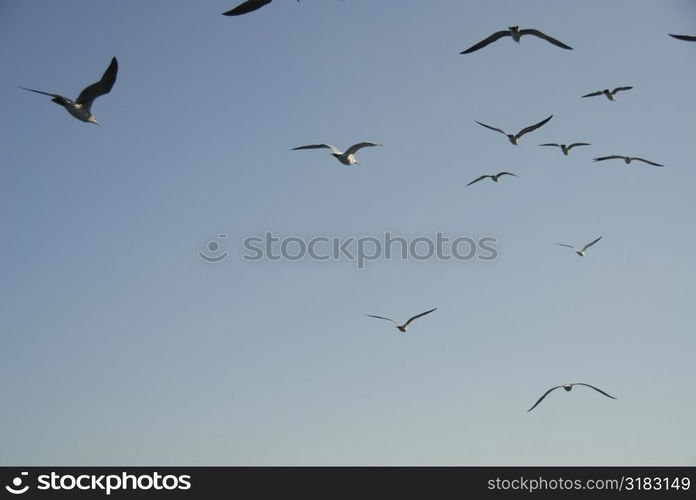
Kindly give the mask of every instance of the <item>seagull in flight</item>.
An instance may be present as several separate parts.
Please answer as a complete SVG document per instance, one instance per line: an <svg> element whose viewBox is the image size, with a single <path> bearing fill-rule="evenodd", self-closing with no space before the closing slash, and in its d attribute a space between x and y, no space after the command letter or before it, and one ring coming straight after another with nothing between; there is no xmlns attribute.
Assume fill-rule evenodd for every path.
<svg viewBox="0 0 696 500"><path fill-rule="evenodd" d="M247 0L236 7L230 10L223 13L224 16L237 16L249 13L259 9L264 6L270 4L273 0Z"/></svg>
<svg viewBox="0 0 696 500"><path fill-rule="evenodd" d="M469 186L486 178L491 178L494 182L498 183L500 177L505 175L509 175L517 177L517 175L509 172L500 172L500 173L492 175L483 175L472 181L465 186Z"/></svg>
<svg viewBox="0 0 696 500"><path fill-rule="evenodd" d="M590 93L582 96L583 98L595 96L605 95L609 100L614 101L616 100L616 93L629 90L633 88L632 86L624 86L622 87L617 87L612 90L606 89L599 91Z"/></svg>
<svg viewBox="0 0 696 500"><path fill-rule="evenodd" d="M573 386L578 385L589 387L608 397L612 399L617 399L616 397L612 396L596 387L585 383L573 383L571 384L565 384L553 387L544 393L539 399L527 412L528 412L534 409L548 394L554 390L562 387L566 391L570 392Z"/></svg>
<svg viewBox="0 0 696 500"><path fill-rule="evenodd" d="M102 77L101 80L88 86L83 90L75 101L59 95L45 92L24 87L19 88L52 97L51 101L63 106L72 116L82 121L99 125L96 119L91 112L91 108L95 99L110 92L116 80L118 65L117 59L114 57Z"/></svg>
<svg viewBox="0 0 696 500"><path fill-rule="evenodd" d="M516 135L508 134L504 131L498 128L493 127L477 121L475 122L482 126L500 133L507 136L509 141L514 145L518 145L518 140L525 134L539 128L548 122L554 115L550 115L550 116L538 123L522 129Z"/></svg>
<svg viewBox="0 0 696 500"><path fill-rule="evenodd" d="M354 155L359 150L365 147L381 146L381 144L370 142L361 142L351 146L344 152L341 151L333 145L325 144L307 145L293 148L292 150L319 149L331 149L332 155L339 160L342 164L347 165L359 164Z"/></svg>
<svg viewBox="0 0 696 500"><path fill-rule="evenodd" d="M696 42L696 36L684 35L680 35L670 34L669 36L673 37L673 38L685 41Z"/></svg>
<svg viewBox="0 0 696 500"><path fill-rule="evenodd" d="M560 243L555 243L558 245L566 247L573 248L578 255L582 257L586 256L586 251L593 245L599 241L602 237L603 236L600 236L593 241L585 245L582 249L578 249L575 247L571 245Z"/></svg>
<svg viewBox="0 0 696 500"><path fill-rule="evenodd" d="M577 143L573 143L569 145L564 144L550 143L541 144L538 146L552 146L559 147L564 155L568 155L570 150L574 147L579 146L587 146L591 144L587 143L584 143L581 142Z"/></svg>
<svg viewBox="0 0 696 500"><path fill-rule="evenodd" d="M596 162L612 159L623 159L627 165L631 163L631 161L639 161L655 166L662 167L665 165L657 163L638 157L634 157L618 155L609 155L611 156L600 157L592 159Z"/></svg>
<svg viewBox="0 0 696 500"><path fill-rule="evenodd" d="M436 310L438 308L434 308L414 316L409 319L405 323L401 325L393 319L385 317L374 315L367 314L366 316L379 319L390 321L395 324L396 328L403 333L405 333L410 323L416 319L426 315Z"/></svg>
<svg viewBox="0 0 696 500"><path fill-rule="evenodd" d="M502 30L494 33L488 37L462 52L459 54L468 54L478 50L494 42L503 37L510 36L514 41L519 43L522 36L525 35L533 35L549 42L557 46L566 49L571 50L573 48L551 37L536 29L524 29L520 30L518 26L512 26L506 30Z"/></svg>

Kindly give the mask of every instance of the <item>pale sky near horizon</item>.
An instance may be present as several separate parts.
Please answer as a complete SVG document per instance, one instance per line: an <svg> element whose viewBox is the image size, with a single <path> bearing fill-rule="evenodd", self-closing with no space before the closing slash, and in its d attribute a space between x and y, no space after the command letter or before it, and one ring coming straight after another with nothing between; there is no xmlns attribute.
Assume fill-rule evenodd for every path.
<svg viewBox="0 0 696 500"><path fill-rule="evenodd" d="M0 108L0 390L0 465L696 465L695 267L693 126L696 43L674 40L667 33L696 35L696 4L689 0L550 1L280 0L243 17L223 17L240 0L187 1L0 0ZM375 260L359 271L352 261L244 261L242 239L270 232L282 237L424 236L496 237L499 255L495 261ZM17 89L17 85L75 97L87 85L98 80L114 55L120 70L113 90L92 106L101 127L77 121L48 97ZM467 56L458 53L496 31L512 25L538 29L572 46L572 52L527 35L517 44L507 37ZM327 142L343 148L362 140L384 144L358 152L359 166L341 166L326 150L290 151L295 146ZM550 387L568 382L588 382L617 397L614 401L585 387L554 391L532 412L525 411ZM552 114L552 121L513 144L475 120L513 133ZM414 322L406 335L368 313L402 320L436 306L437 311ZM226 259L211 265L197 256L218 234ZM616 160L594 163L592 158L615 154L640 156L666 165L662 168ZM579 98L590 91L632 85L612 103L603 97ZM566 157L543 142L589 142ZM583 245L601 235L584 259L555 242ZM473 178L506 170L519 175L467 186Z"/></svg>

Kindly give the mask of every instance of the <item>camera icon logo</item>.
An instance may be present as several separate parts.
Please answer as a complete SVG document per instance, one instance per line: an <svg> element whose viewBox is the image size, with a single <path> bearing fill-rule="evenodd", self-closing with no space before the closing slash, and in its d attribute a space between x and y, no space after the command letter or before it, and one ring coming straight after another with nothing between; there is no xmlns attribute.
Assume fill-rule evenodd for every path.
<svg viewBox="0 0 696 500"><path fill-rule="evenodd" d="M205 251L199 251L198 254L199 257L206 262L212 263L216 263L221 261L225 259L229 254L226 250L218 254L220 250L220 245L219 240L227 238L229 236L226 234L221 234L223 233L217 235L217 240L212 240L207 243Z"/></svg>
<svg viewBox="0 0 696 500"><path fill-rule="evenodd" d="M25 485L24 487L21 487L23 482L23 476L27 476L29 472L21 472L20 476L13 478L12 482L12 486L9 485L5 486L6 490L11 493L17 495L22 494L29 490L29 485Z"/></svg>

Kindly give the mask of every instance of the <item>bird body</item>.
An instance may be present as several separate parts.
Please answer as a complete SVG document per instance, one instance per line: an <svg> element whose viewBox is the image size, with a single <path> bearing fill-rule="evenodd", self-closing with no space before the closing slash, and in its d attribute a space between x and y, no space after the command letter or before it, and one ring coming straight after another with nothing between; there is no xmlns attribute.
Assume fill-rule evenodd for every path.
<svg viewBox="0 0 696 500"><path fill-rule="evenodd" d="M533 35L557 46L568 50L572 50L572 48L556 39L551 37L540 31L535 29L524 29L520 30L518 26L512 26L506 30L502 30L494 33L488 37L462 52L459 54L468 54L478 50L503 37L510 36L515 42L519 43L523 35Z"/></svg>
<svg viewBox="0 0 696 500"><path fill-rule="evenodd" d="M399 331L405 334L411 322L416 319L426 315L436 310L438 308L434 308L414 316L408 319L404 324L400 324L394 320L390 318L374 315L367 314L365 315L374 318L386 320L392 322Z"/></svg>
<svg viewBox="0 0 696 500"><path fill-rule="evenodd" d="M51 101L63 106L72 116L84 122L93 123L99 126L99 123L91 112L91 108L95 99L110 92L116 80L118 69L118 63L115 56L104 73L100 81L90 85L83 90L75 101L60 95L23 87L22 89L52 97Z"/></svg>
<svg viewBox="0 0 696 500"><path fill-rule="evenodd" d="M625 91L629 90L633 88L632 86L625 86L623 87L617 87L612 90L606 89L599 91L593 92L582 96L583 98L603 95L612 101L616 101L616 94L621 91Z"/></svg>
<svg viewBox="0 0 696 500"><path fill-rule="evenodd" d="M360 149L367 147L381 146L381 144L370 142L362 142L353 145L344 152L329 144L319 144L302 146L293 148L293 150L318 149L331 149L332 153L331 154L341 163L348 166L360 163L355 159L355 153Z"/></svg>
<svg viewBox="0 0 696 500"><path fill-rule="evenodd" d="M589 387L602 394L612 399L618 399L612 396L598 388L586 383L572 383L570 384L565 384L553 387L544 393L531 408L528 409L527 412L531 411L551 392L559 388L563 388L566 392L570 392L574 386L578 385L583 386Z"/></svg>
<svg viewBox="0 0 696 500"><path fill-rule="evenodd" d="M581 249L579 249L571 245L559 243L556 243L557 245L567 247L574 249L577 254L582 257L586 256L586 253L589 248L590 247L599 241L602 237L602 235L591 242L587 244Z"/></svg>
<svg viewBox="0 0 696 500"><path fill-rule="evenodd" d="M477 121L475 122L486 128L499 132L507 137L511 144L518 145L518 141L523 135L539 128L548 122L554 115L550 115L550 116L540 122L530 126L522 129L515 135L507 133L501 129L487 125L483 123Z"/></svg>
<svg viewBox="0 0 696 500"><path fill-rule="evenodd" d="M564 155L567 156L572 148L578 146L584 146L591 145L588 143L573 143L569 145L564 144L550 143L546 143L544 144L540 144L540 146L552 146L559 147Z"/></svg>
<svg viewBox="0 0 696 500"><path fill-rule="evenodd" d="M611 156L600 157L592 159L596 162L612 159L622 159L627 166L633 161L638 161L646 163L655 166L662 167L665 165L654 162L638 157L634 157L619 155L609 155Z"/></svg>

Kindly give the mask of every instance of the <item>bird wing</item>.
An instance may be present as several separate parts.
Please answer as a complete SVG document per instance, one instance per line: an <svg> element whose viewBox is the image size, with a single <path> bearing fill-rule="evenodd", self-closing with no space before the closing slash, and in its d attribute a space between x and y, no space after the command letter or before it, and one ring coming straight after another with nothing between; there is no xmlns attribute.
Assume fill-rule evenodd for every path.
<svg viewBox="0 0 696 500"><path fill-rule="evenodd" d="M583 98L588 97L594 96L598 96L603 94L603 91L596 91L598 92L593 92L582 96Z"/></svg>
<svg viewBox="0 0 696 500"><path fill-rule="evenodd" d="M589 384L583 383L575 383L571 385L580 385L589 387L595 390L608 397L613 399L617 399L617 398L612 396L596 387L593 386Z"/></svg>
<svg viewBox="0 0 696 500"><path fill-rule="evenodd" d="M527 410L527 412L528 412L534 409L548 394L554 390L559 388L563 386L558 385L552 388L545 392L536 402L532 407Z"/></svg>
<svg viewBox="0 0 696 500"><path fill-rule="evenodd" d="M593 241L584 246L581 251L584 252L590 247L599 241L602 237L601 235L600 237L599 237Z"/></svg>
<svg viewBox="0 0 696 500"><path fill-rule="evenodd" d="M566 244L558 243L556 243L557 245L566 247L576 249L574 246Z"/></svg>
<svg viewBox="0 0 696 500"><path fill-rule="evenodd" d="M498 177L500 177L504 175L508 175L517 177L517 175L516 174L504 171L497 174Z"/></svg>
<svg viewBox="0 0 696 500"><path fill-rule="evenodd" d="M632 160L642 161L643 162L654 166L658 166L661 167L665 165L657 163L641 158L637 157L632 157Z"/></svg>
<svg viewBox="0 0 696 500"><path fill-rule="evenodd" d="M367 314L365 315L374 318L381 319L385 320L390 321L396 325L398 325L398 323L392 319L390 318L374 315Z"/></svg>
<svg viewBox="0 0 696 500"><path fill-rule="evenodd" d="M573 48L563 43L558 40L553 38L538 30L534 29L521 29L520 32L522 36L527 34L536 36L545 40L557 46L566 49L571 50Z"/></svg>
<svg viewBox="0 0 696 500"><path fill-rule="evenodd" d="M113 57L110 64L99 81L86 87L77 98L76 103L81 105L88 110L91 108L92 102L98 97L109 93L115 83L118 70L118 64L117 59Z"/></svg>
<svg viewBox="0 0 696 500"><path fill-rule="evenodd" d="M583 143L579 142L581 143L573 143L567 146L567 149L572 149L573 147L580 146L585 146L592 145L589 143Z"/></svg>
<svg viewBox="0 0 696 500"><path fill-rule="evenodd" d="M504 135L508 135L501 129L497 128L484 124L480 122L476 121L478 124L489 129L496 131L503 134Z"/></svg>
<svg viewBox="0 0 696 500"><path fill-rule="evenodd" d="M484 179L488 177L493 177L490 175L483 175L478 178L472 181L465 186L469 186Z"/></svg>
<svg viewBox="0 0 696 500"><path fill-rule="evenodd" d="M516 136L518 139L523 135L536 129L542 126L548 122L553 116L554 115L550 115L550 116L538 123L525 128L520 131Z"/></svg>
<svg viewBox="0 0 696 500"><path fill-rule="evenodd" d="M494 33L488 37L472 46L464 51L460 52L460 54L466 54L474 52L505 36L510 36L510 30L503 30Z"/></svg>
<svg viewBox="0 0 696 500"><path fill-rule="evenodd" d="M554 143L544 143L546 144L541 144L538 146L552 146L561 147L560 144Z"/></svg>
<svg viewBox="0 0 696 500"><path fill-rule="evenodd" d="M228 16L236 16L246 14L250 12L254 11L272 2L272 0L248 0L234 8L228 11L223 13L223 15Z"/></svg>
<svg viewBox="0 0 696 500"><path fill-rule="evenodd" d="M436 310L438 308L434 308L414 316L408 319L408 320L404 325L404 326L408 326L412 321L416 319L426 315Z"/></svg>
<svg viewBox="0 0 696 500"><path fill-rule="evenodd" d="M625 157L618 155L612 155L608 156L595 158L593 159L595 162L600 161L612 159L624 159Z"/></svg>
<svg viewBox="0 0 696 500"><path fill-rule="evenodd" d="M676 39L687 41L696 42L696 36L682 35L680 35L670 34L670 36Z"/></svg>
<svg viewBox="0 0 696 500"><path fill-rule="evenodd" d="M345 154L348 155L356 153L356 152L362 148L366 147L381 146L381 144L379 144L371 142L361 142L351 146L346 150Z"/></svg>
<svg viewBox="0 0 696 500"><path fill-rule="evenodd" d="M626 86L622 87L617 87L613 89L612 94L614 94L620 91L624 91L629 90L633 88L632 86Z"/></svg>
<svg viewBox="0 0 696 500"><path fill-rule="evenodd" d="M18 86L18 88L53 97L53 101L57 103L62 105L66 105L67 103L71 102L71 100L57 94L54 94L41 91Z"/></svg>
<svg viewBox="0 0 696 500"><path fill-rule="evenodd" d="M330 149L336 154L343 154L339 149L332 145L328 144L317 144L313 145L308 145L292 148L292 150L296 150L317 149Z"/></svg>

